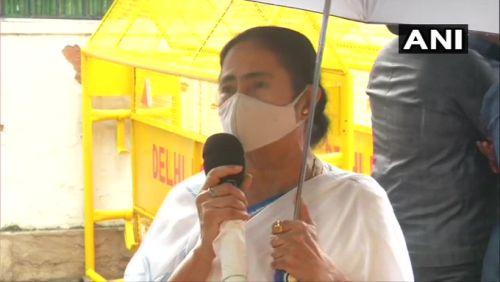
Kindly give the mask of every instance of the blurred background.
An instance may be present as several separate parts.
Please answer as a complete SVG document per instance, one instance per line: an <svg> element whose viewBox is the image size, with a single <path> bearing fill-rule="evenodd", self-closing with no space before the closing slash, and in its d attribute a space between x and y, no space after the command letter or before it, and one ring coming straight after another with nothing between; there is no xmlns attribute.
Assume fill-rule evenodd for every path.
<svg viewBox="0 0 500 282"><path fill-rule="evenodd" d="M85 276L93 280L122 277L124 268L155 215L158 208L172 187L201 168L201 150L206 137L220 130L217 114L219 51L229 39L247 28L260 25L277 25L294 29L304 34L317 46L322 15L304 11L237 0L0 0L0 281L79 281ZM318 157L343 169L370 175L374 166L371 109L366 90L372 66L380 51L395 37L384 25L364 24L331 16L327 35L322 78L329 100L326 111L331 120L331 127L326 139L314 150Z"/></svg>
<svg viewBox="0 0 500 282"><path fill-rule="evenodd" d="M0 281L52 280L80 279L84 274L83 229L83 194L82 125L81 86L79 80L80 51L76 45L83 46L90 36L98 27L99 21L112 4L112 0L0 0L0 79L1 131L0 168ZM117 164L112 167L107 166L98 172L102 188L96 195L96 205L106 208L114 208L131 205L131 193L129 159L116 154L113 147L115 126L103 123L97 136L96 161ZM100 271L111 277L120 277L129 255L123 244L122 224L110 222L108 226L97 231L102 236L96 242L101 265L108 265Z"/></svg>

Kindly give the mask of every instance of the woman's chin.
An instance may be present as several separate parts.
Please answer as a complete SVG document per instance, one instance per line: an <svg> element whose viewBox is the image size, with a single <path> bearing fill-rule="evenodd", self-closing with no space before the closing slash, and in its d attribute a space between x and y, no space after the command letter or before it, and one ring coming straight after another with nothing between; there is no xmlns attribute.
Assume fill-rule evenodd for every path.
<svg viewBox="0 0 500 282"><path fill-rule="evenodd" d="M302 155L302 149L303 145L295 138L291 138L287 134L287 136L269 144L251 151L245 152L245 159L255 166L270 165L290 165L289 161L299 160Z"/></svg>

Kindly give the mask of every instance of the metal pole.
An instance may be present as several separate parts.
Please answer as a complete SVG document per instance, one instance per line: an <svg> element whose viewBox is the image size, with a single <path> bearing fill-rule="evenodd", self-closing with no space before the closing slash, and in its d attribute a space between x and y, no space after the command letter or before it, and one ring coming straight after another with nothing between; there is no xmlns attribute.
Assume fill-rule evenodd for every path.
<svg viewBox="0 0 500 282"><path fill-rule="evenodd" d="M326 37L326 33L330 14L331 0L325 0L323 14L322 23L315 66L313 84L313 91L309 108L310 115L308 121L306 129L306 137L304 143L304 148L302 161L302 165L300 173L295 202L294 217L295 220L299 219L301 211L301 198L303 183L306 177L307 165L307 158L309 151L310 144L316 104L317 94L319 87L321 72L321 65Z"/></svg>

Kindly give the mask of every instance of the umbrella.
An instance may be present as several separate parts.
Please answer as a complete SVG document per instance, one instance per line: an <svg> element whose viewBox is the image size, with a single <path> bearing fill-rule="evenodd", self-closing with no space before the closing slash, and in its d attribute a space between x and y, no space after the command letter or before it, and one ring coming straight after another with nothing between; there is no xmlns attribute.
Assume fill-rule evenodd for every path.
<svg viewBox="0 0 500 282"><path fill-rule="evenodd" d="M499 0L420 0L416 1L412 0L332 0L331 8L328 14L336 16L366 23L403 24L468 24L470 30L497 33L499 32ZM322 12L325 0L257 0L253 2L258 2L301 9L316 12Z"/></svg>
<svg viewBox="0 0 500 282"><path fill-rule="evenodd" d="M257 2L323 13L323 18L318 48L313 84L312 102L309 111L314 117L315 102L317 96L322 58L329 15L332 15L366 23L403 24L467 24L470 30L499 34L499 0L422 0L416 1L404 0L279 0L248 0L253 2ZM298 219L300 214L302 185L305 179L306 169L307 150L304 150L303 160L297 190L294 215L294 219ZM308 148L310 144L313 120L309 119L307 126L304 148Z"/></svg>

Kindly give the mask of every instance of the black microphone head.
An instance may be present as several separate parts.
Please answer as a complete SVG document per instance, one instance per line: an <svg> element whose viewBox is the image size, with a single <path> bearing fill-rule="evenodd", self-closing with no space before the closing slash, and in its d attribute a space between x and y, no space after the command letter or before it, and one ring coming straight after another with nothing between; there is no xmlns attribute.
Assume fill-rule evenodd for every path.
<svg viewBox="0 0 500 282"><path fill-rule="evenodd" d="M244 151L241 142L233 135L225 133L220 133L210 136L205 142L203 150L204 170L206 174L211 170L216 167L228 165L239 165L243 167L242 173L226 177L222 182L227 182L239 187L243 181L244 175L244 168L245 164L244 155Z"/></svg>

